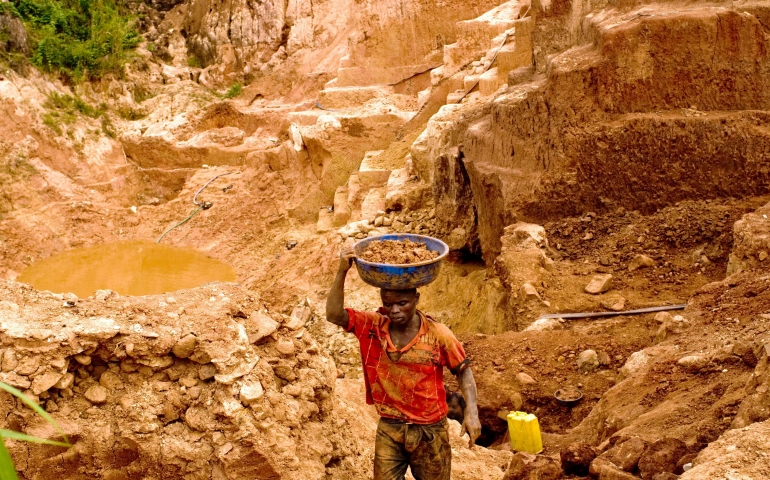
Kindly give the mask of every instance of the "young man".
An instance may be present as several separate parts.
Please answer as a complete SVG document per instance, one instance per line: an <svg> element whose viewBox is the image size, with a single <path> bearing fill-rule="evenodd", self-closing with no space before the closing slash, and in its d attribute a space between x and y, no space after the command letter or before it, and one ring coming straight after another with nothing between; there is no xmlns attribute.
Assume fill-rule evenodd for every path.
<svg viewBox="0 0 770 480"><path fill-rule="evenodd" d="M466 401L462 432L468 432L471 446L479 436L481 431L476 402L476 385L462 345L447 327L435 321L417 309L419 294L414 290L381 290L382 307L376 312L363 312L344 308L344 280L355 256L352 249L344 249L340 255L340 266L326 302L327 320L355 334L360 344L368 404L374 404L381 418L376 435L374 469L374 480L403 480L408 466L416 480L449 480L451 471L451 450L448 437L446 415L448 409L443 381L443 367L447 366L456 377Z"/></svg>

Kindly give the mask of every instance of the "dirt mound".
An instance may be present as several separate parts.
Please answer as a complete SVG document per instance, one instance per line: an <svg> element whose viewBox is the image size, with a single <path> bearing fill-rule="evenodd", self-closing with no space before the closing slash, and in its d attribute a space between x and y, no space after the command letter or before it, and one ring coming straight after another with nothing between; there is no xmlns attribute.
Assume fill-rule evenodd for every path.
<svg viewBox="0 0 770 480"><path fill-rule="evenodd" d="M438 257L438 252L428 250L425 244L408 240L400 241L388 240L371 242L366 249L359 257L367 262L398 265L401 264L412 264L428 261Z"/></svg>

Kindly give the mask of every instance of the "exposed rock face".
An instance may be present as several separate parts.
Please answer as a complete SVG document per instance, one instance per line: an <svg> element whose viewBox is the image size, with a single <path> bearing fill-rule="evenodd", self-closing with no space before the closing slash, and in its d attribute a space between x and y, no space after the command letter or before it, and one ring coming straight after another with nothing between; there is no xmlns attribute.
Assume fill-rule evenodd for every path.
<svg viewBox="0 0 770 480"><path fill-rule="evenodd" d="M0 16L0 52L12 53L13 52L24 54L28 54L30 49L26 31L21 20L9 14L2 13Z"/></svg>
<svg viewBox="0 0 770 480"><path fill-rule="evenodd" d="M765 267L770 266L770 203L754 212L744 215L742 219L735 223L734 230L734 242L727 270L728 275L739 272L745 269L755 267Z"/></svg>
<svg viewBox="0 0 770 480"><path fill-rule="evenodd" d="M770 348L767 344L758 349L758 354L755 354L759 359L751 379L747 383L745 388L746 398L741 404L731 426L733 428L743 428L756 422L761 422L770 418L770 412L767 407L770 396Z"/></svg>
<svg viewBox="0 0 770 480"><path fill-rule="evenodd" d="M548 243L542 226L520 222L505 228L503 237L499 240L502 244L501 252L495 262L496 271L508 291L508 304L517 308L509 310L507 321L510 326L517 325L521 327L528 325L540 314L547 310L547 305L535 286L540 285L545 281L549 281L552 277L551 269L553 262L547 255L548 249Z"/></svg>
<svg viewBox="0 0 770 480"><path fill-rule="evenodd" d="M440 5L422 0L374 0L363 2L344 0L330 0L319 2L304 0L226 3L218 0L195 0L178 5L172 13L183 19L179 28L191 53L205 66L200 81L222 86L255 73L269 73L289 57L312 59L309 64L323 70L333 71L338 66L342 67L337 73L336 86L393 84L421 75L423 85L429 69L441 65L443 45L454 42L457 32L457 22L475 17L499 4L502 0L486 0L474 3L458 2ZM324 49L334 43L332 56L326 60ZM424 86L409 93L414 94Z"/></svg>
<svg viewBox="0 0 770 480"><path fill-rule="evenodd" d="M211 285L175 294L175 304L167 305L161 297L122 297L113 294L104 300L80 300L74 308L62 306L61 300L48 293L39 293L17 283L0 284L5 307L0 310L3 334L3 380L13 383L44 404L75 444L67 451L23 444L10 445L12 455L25 478L68 478L76 476L124 478L140 475L144 478L318 478L328 473L336 478L351 478L368 468L369 458L357 460L358 438L350 433L347 421L339 418L333 407L334 363L320 351L308 332L280 328L267 339L250 336L245 325L251 312L261 308L252 295L233 285ZM4 419L22 417L25 432L54 440L56 432L28 409L16 409L14 401L4 401L1 413ZM333 458L344 459L327 468Z"/></svg>
<svg viewBox="0 0 770 480"><path fill-rule="evenodd" d="M767 478L770 474L770 468L765 456L757 453L766 452L770 449L770 421L756 423L741 429L730 430L717 440L706 447L693 461L693 468L679 477L683 480L702 480L718 478L727 478L731 476L739 476L745 478Z"/></svg>

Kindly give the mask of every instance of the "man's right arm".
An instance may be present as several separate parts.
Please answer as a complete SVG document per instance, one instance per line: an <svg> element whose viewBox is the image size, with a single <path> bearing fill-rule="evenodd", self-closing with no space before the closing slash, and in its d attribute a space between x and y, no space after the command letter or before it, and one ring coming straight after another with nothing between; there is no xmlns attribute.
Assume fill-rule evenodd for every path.
<svg viewBox="0 0 770 480"><path fill-rule="evenodd" d="M344 285L346 274L351 267L355 256L353 248L343 249L340 255L340 265L328 295L326 305L326 317L328 321L344 328L348 328L349 323L348 314L344 307Z"/></svg>

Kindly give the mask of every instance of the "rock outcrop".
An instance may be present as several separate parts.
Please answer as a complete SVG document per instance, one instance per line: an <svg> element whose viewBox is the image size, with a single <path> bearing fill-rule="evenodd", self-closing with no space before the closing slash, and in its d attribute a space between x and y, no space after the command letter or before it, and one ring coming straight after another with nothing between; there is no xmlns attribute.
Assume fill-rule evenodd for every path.
<svg viewBox="0 0 770 480"><path fill-rule="evenodd" d="M25 478L69 478L75 476L129 478L138 475L144 478L318 478L328 474L335 478L354 478L371 460L354 454L362 449L347 420L338 416L334 406L334 384L337 373L333 361L322 352L305 328L292 329L268 316L255 296L232 284L216 284L163 296L123 297L110 293L68 303L59 295L37 292L19 283L0 284L2 333L2 380L22 390L45 405L75 445L68 450L16 443L10 445L11 454ZM2 411L6 427L51 439L57 438L56 432L30 410L17 408L12 398L5 393Z"/></svg>

